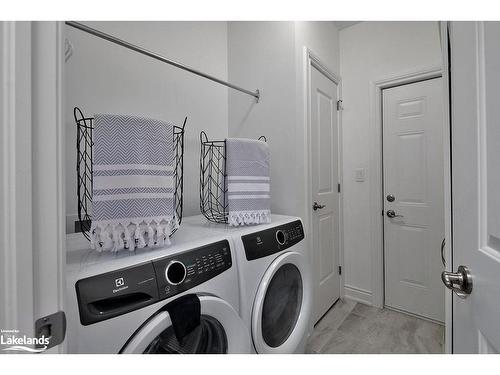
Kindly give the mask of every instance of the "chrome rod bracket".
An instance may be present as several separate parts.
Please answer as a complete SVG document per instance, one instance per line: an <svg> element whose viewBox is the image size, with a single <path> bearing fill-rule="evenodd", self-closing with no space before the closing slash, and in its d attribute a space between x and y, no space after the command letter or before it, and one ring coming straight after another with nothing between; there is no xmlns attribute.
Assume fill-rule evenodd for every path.
<svg viewBox="0 0 500 375"><path fill-rule="evenodd" d="M259 103L260 97L260 90L258 89L256 89L254 97L255 97L256 104L257 103Z"/></svg>

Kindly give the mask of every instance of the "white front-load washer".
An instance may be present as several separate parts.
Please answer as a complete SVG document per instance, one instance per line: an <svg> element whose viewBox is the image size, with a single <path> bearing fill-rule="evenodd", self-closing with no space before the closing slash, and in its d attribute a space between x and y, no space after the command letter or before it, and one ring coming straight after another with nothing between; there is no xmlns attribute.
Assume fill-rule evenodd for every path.
<svg viewBox="0 0 500 375"><path fill-rule="evenodd" d="M100 253L90 250L83 244L79 250L74 248L68 253L67 272L67 345L69 353L251 353L251 341L247 327L239 313L239 296L238 277L235 256L228 237L212 231L192 230L182 225L173 238L171 246L159 249L144 249L133 252L122 251L116 254L106 252Z"/></svg>
<svg viewBox="0 0 500 375"><path fill-rule="evenodd" d="M232 227L225 225L210 223L202 216L190 217L184 223L187 227L205 229L209 228L222 233L229 234L233 241L240 281L240 306L241 316L248 326L252 339L254 350L258 353L304 353L307 340L313 329L312 315L313 293L310 256L306 244L304 230L300 218L280 215L272 215L270 224L241 227Z"/></svg>

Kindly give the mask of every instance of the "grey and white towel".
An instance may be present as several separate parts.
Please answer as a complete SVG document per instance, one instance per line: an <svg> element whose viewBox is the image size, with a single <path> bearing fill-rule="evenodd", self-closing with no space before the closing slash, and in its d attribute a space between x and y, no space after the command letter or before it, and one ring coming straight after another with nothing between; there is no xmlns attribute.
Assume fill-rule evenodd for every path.
<svg viewBox="0 0 500 375"><path fill-rule="evenodd" d="M168 245L170 231L178 226L174 212L173 189L174 154L173 149L173 125L167 122L146 118L124 115L96 114L94 119L93 150L93 185L91 239L92 247L100 251L107 250L111 251Z"/></svg>
<svg viewBox="0 0 500 375"><path fill-rule="evenodd" d="M259 140L246 139L228 138L226 141L226 160L228 208L228 224L234 226L265 223L271 222L270 203L270 155L267 143Z"/></svg>

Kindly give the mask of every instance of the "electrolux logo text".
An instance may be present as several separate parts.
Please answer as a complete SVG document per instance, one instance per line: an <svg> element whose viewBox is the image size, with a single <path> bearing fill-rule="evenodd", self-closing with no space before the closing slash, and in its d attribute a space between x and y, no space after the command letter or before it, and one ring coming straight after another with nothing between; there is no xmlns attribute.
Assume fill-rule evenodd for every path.
<svg viewBox="0 0 500 375"><path fill-rule="evenodd" d="M125 281L123 277L122 277L115 279L114 285L117 287L111 292L115 293L119 292L123 290L128 289L128 287L129 286L125 285Z"/></svg>
<svg viewBox="0 0 500 375"><path fill-rule="evenodd" d="M19 336L19 330L15 329L2 329L0 332L0 344L2 347L1 351L21 351L33 353L39 353L45 351L51 339L42 335L41 337L32 337L24 335Z"/></svg>

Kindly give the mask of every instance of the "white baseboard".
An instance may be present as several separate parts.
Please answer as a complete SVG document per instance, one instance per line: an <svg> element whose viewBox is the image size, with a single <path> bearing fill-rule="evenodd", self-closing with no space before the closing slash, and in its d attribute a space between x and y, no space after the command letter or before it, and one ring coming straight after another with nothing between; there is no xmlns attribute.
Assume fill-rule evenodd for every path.
<svg viewBox="0 0 500 375"><path fill-rule="evenodd" d="M372 292L359 288L348 285L344 285L345 293L345 298L346 298L362 303L369 305L372 305Z"/></svg>

